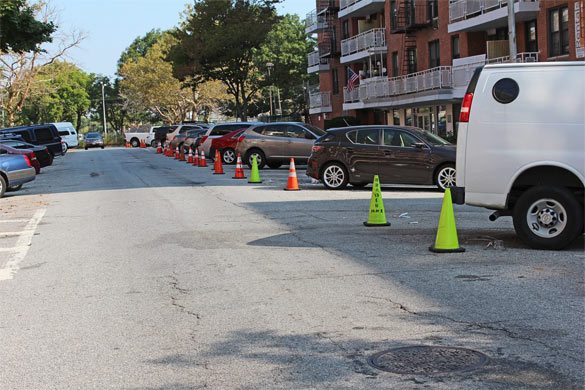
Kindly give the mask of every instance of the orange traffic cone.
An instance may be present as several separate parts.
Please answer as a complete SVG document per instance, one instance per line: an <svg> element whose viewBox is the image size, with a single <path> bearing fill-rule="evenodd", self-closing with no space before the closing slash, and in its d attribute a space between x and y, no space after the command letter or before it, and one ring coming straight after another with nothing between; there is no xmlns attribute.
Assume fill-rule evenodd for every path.
<svg viewBox="0 0 585 390"><path fill-rule="evenodd" d="M187 158L187 162L188 164L192 164L193 162L193 157L191 149L189 149L188 157Z"/></svg>
<svg viewBox="0 0 585 390"><path fill-rule="evenodd" d="M140 140L140 144L139 147L142 148L146 148L146 144L145 144L144 140Z"/></svg>
<svg viewBox="0 0 585 390"><path fill-rule="evenodd" d="M283 190L292 191L296 191L300 190L297 178L295 165L294 158L291 158L290 161L289 174L287 183L287 187Z"/></svg>
<svg viewBox="0 0 585 390"><path fill-rule="evenodd" d="M224 174L223 168L222 165L222 161L219 150L216 150L215 153L214 170L214 174Z"/></svg>
<svg viewBox="0 0 585 390"><path fill-rule="evenodd" d="M175 150L174 158L177 160L179 159L179 150L178 145Z"/></svg>
<svg viewBox="0 0 585 390"><path fill-rule="evenodd" d="M185 159L186 161L184 152L181 147L179 154L179 161L185 161Z"/></svg>
<svg viewBox="0 0 585 390"><path fill-rule="evenodd" d="M162 154L163 151L161 142L159 142L157 147L156 152L158 154Z"/></svg>
<svg viewBox="0 0 585 390"><path fill-rule="evenodd" d="M236 165L235 176L233 176L233 179L246 179L243 168L242 163L241 157L239 153L237 155L237 161Z"/></svg>
<svg viewBox="0 0 585 390"><path fill-rule="evenodd" d="M207 164L205 154L203 149L202 148L201 155L199 161L199 167L207 167Z"/></svg>
<svg viewBox="0 0 585 390"><path fill-rule="evenodd" d="M194 152L193 161L193 166L199 166L199 152L197 147Z"/></svg>

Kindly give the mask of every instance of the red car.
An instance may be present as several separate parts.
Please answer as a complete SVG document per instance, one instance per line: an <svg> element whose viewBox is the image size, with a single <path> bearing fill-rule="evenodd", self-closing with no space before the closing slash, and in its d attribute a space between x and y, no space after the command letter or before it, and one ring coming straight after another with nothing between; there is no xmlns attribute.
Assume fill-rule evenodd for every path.
<svg viewBox="0 0 585 390"><path fill-rule="evenodd" d="M39 174L41 170L41 166L33 150L25 149L17 149L4 144L0 143L0 155L3 154L26 155L29 158L31 165L35 170L36 174Z"/></svg>
<svg viewBox="0 0 585 390"><path fill-rule="evenodd" d="M211 144L210 151L210 158L214 158L215 154L215 150L219 150L222 158L223 163L228 164L236 164L236 154L235 150L237 145L239 136L247 129L243 128L231 132L224 135L218 138L213 139Z"/></svg>

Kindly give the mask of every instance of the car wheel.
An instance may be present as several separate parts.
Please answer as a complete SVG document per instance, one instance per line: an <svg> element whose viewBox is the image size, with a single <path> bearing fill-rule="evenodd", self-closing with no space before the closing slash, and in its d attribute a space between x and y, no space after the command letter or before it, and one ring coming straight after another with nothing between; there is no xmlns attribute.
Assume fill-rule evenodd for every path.
<svg viewBox="0 0 585 390"><path fill-rule="evenodd" d="M62 148L63 153L65 154L68 150L68 148L69 148L67 143L63 143Z"/></svg>
<svg viewBox="0 0 585 390"><path fill-rule="evenodd" d="M222 154L221 152L223 163L224 163L228 165L233 164L236 162L236 155L234 149L228 148L222 150Z"/></svg>
<svg viewBox="0 0 585 390"><path fill-rule="evenodd" d="M158 145L157 146L157 142L156 140L152 140L150 145L152 148L156 148Z"/></svg>
<svg viewBox="0 0 585 390"><path fill-rule="evenodd" d="M6 190L6 182L3 176L1 174L0 177L0 198L2 198Z"/></svg>
<svg viewBox="0 0 585 390"><path fill-rule="evenodd" d="M269 168L273 169L277 169L281 167L282 163L278 162L269 162L266 164L270 167Z"/></svg>
<svg viewBox="0 0 585 390"><path fill-rule="evenodd" d="M132 147L139 147L140 143L139 140L134 138L130 142Z"/></svg>
<svg viewBox="0 0 585 390"><path fill-rule="evenodd" d="M83 148L86 150L88 150L88 147Z"/></svg>
<svg viewBox="0 0 585 390"><path fill-rule="evenodd" d="M334 190L338 190L343 189L347 186L348 182L348 173L346 169L342 164L337 162L333 162L326 165L322 172L321 179L326 188Z"/></svg>
<svg viewBox="0 0 585 390"><path fill-rule="evenodd" d="M515 204L513 212L513 221L515 230L520 239L532 248L539 249L561 249L567 246L583 231L583 208L572 193L564 187L555 187L537 186L531 188L522 194Z"/></svg>
<svg viewBox="0 0 585 390"><path fill-rule="evenodd" d="M104 149L105 147L106 146L101 146L101 149Z"/></svg>
<svg viewBox="0 0 585 390"><path fill-rule="evenodd" d="M447 188L455 186L456 182L456 171L454 165L448 164L441 167L437 170L435 178L435 183L439 189L443 191Z"/></svg>
<svg viewBox="0 0 585 390"><path fill-rule="evenodd" d="M252 157L256 155L256 159L259 170L260 169L264 168L264 167L266 163L266 158L264 152L258 149L253 149L246 152L245 161L246 161L249 168L253 167L252 166Z"/></svg>
<svg viewBox="0 0 585 390"><path fill-rule="evenodd" d="M19 191L22 187L23 186L21 183L20 185L8 187L7 190L7 192L14 192Z"/></svg>

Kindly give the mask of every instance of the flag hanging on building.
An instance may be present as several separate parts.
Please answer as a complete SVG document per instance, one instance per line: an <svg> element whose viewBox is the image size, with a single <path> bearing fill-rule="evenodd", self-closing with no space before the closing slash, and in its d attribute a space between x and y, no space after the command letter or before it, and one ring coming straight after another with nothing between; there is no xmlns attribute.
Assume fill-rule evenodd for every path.
<svg viewBox="0 0 585 390"><path fill-rule="evenodd" d="M359 78L358 74L353 71L349 66L347 69L348 70L347 79L347 88L348 92L350 92L354 89L356 85L359 85Z"/></svg>

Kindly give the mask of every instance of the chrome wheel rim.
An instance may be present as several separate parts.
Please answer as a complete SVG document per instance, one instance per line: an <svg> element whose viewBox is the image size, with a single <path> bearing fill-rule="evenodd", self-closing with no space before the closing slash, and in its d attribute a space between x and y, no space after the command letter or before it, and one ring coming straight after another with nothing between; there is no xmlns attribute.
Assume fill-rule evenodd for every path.
<svg viewBox="0 0 585 390"><path fill-rule="evenodd" d="M231 150L227 150L223 152L223 159L224 163L229 164L233 163L235 160L236 159L235 152Z"/></svg>
<svg viewBox="0 0 585 390"><path fill-rule="evenodd" d="M345 178L345 174L342 168L336 165L331 165L324 170L323 177L324 182L330 187L333 188L337 188L341 186Z"/></svg>
<svg viewBox="0 0 585 390"><path fill-rule="evenodd" d="M249 163L251 167L253 164L253 158L255 155L256 159L257 165L260 166L262 162L262 157L257 153L252 153L250 156Z"/></svg>
<svg viewBox="0 0 585 390"><path fill-rule="evenodd" d="M563 205L554 199L547 198L538 200L531 205L528 209L526 217L526 220L531 231L536 235L543 238L552 238L561 234L567 226L567 213Z"/></svg>
<svg viewBox="0 0 585 390"><path fill-rule="evenodd" d="M438 176L438 183L441 188L444 189L455 186L456 182L456 172L455 168L450 167L446 167L442 169L441 169Z"/></svg>

